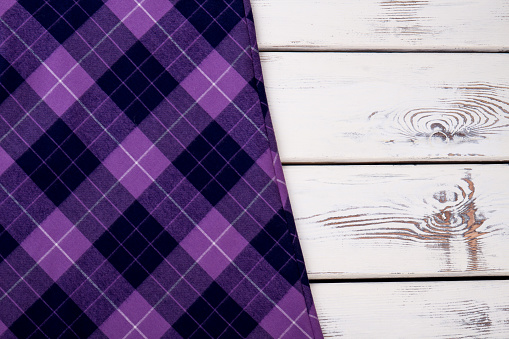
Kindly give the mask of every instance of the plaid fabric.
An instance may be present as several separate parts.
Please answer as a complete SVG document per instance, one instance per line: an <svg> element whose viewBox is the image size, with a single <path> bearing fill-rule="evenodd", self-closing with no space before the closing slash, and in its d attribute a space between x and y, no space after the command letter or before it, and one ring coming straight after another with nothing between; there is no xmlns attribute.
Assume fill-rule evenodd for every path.
<svg viewBox="0 0 509 339"><path fill-rule="evenodd" d="M266 102L249 0L0 0L0 337L5 338L84 338L175 338L184 337L321 338L289 203Z"/></svg>

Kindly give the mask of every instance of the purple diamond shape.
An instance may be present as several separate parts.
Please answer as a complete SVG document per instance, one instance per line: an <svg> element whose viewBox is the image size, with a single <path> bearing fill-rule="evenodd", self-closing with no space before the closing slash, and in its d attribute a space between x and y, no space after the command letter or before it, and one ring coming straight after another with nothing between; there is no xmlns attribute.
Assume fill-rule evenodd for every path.
<svg viewBox="0 0 509 339"><path fill-rule="evenodd" d="M2 16L15 2L16 4L16 0L2 0L0 3L0 16ZM0 335L2 333L1 329L0 331Z"/></svg>
<svg viewBox="0 0 509 339"><path fill-rule="evenodd" d="M55 247L49 253L40 263L40 265L55 282L60 276L66 272L69 267L92 245L77 229L73 229L60 243L60 246L64 252L68 255L68 257L59 249Z"/></svg>
<svg viewBox="0 0 509 339"><path fill-rule="evenodd" d="M34 260L41 263L38 263L55 282L92 244L76 229L72 229L63 239L62 236L70 230L73 224L57 209L44 220L40 227L34 230L21 245ZM52 246L58 241L61 249ZM69 258L62 252L63 250L69 257Z"/></svg>
<svg viewBox="0 0 509 339"><path fill-rule="evenodd" d="M74 93L76 97L80 98L88 89L94 82L94 81L82 67L78 65L78 66L71 71L63 80L67 87Z"/></svg>
<svg viewBox="0 0 509 339"><path fill-rule="evenodd" d="M59 209L55 209L40 225L48 234L54 241L59 241L65 233L66 233L74 226L71 222Z"/></svg>
<svg viewBox="0 0 509 339"><path fill-rule="evenodd" d="M196 100L205 111L214 118L217 116L242 89L246 83L245 79L232 67L226 61L215 49L202 62L182 83L182 87Z"/></svg>
<svg viewBox="0 0 509 339"><path fill-rule="evenodd" d="M48 94L44 100L53 111L59 116L61 116L75 101L73 96L63 85L59 84Z"/></svg>
<svg viewBox="0 0 509 339"><path fill-rule="evenodd" d="M44 63L55 73L58 78L62 78L76 63L75 59L69 54L63 46L59 46L49 57ZM44 67L43 65L39 67Z"/></svg>
<svg viewBox="0 0 509 339"><path fill-rule="evenodd" d="M129 338L138 336L139 332L135 330L131 331L133 327L129 321L136 325L139 330L147 337L152 338L159 338L171 327L161 316L157 311L153 310L146 300L135 290L124 303L100 326L101 330L110 338L122 338L130 332ZM147 315L150 310L151 312Z"/></svg>
<svg viewBox="0 0 509 339"><path fill-rule="evenodd" d="M202 220L199 224L200 228L207 234L228 257L232 260L245 248L247 242L229 223L214 207ZM214 280L227 267L230 262L228 258L215 246L209 249L211 242L199 229L194 228L181 243L181 246L196 260L201 257L198 263ZM225 232L220 238L218 237ZM207 252L203 255L206 250Z"/></svg>
<svg viewBox="0 0 509 339"><path fill-rule="evenodd" d="M311 333L310 323L307 317L302 315L306 312L306 307L302 295L293 286L278 303L279 309L275 307L264 317L260 324L266 331L274 337L280 337L284 334L284 338L293 338L301 336L303 333ZM280 309L284 310L286 315L282 313ZM289 316L292 320L288 319Z"/></svg>
<svg viewBox="0 0 509 339"><path fill-rule="evenodd" d="M49 251L52 249L53 243L44 233L40 228L36 228L22 243L21 245L30 256L37 262Z"/></svg>
<svg viewBox="0 0 509 339"><path fill-rule="evenodd" d="M0 323L0 335L2 335L8 328L1 320Z"/></svg>
<svg viewBox="0 0 509 339"><path fill-rule="evenodd" d="M59 80L53 75L51 73L44 65L40 65L26 80L27 82L41 98L45 96L50 90Z"/></svg>
<svg viewBox="0 0 509 339"><path fill-rule="evenodd" d="M121 182L124 187L134 196L132 197L138 198L152 182L152 181L147 175L139 166L136 166L131 170L122 178Z"/></svg>
<svg viewBox="0 0 509 339"><path fill-rule="evenodd" d="M0 147L0 175L6 171L14 161L7 153L7 152Z"/></svg>
<svg viewBox="0 0 509 339"><path fill-rule="evenodd" d="M238 93L243 89L247 82L236 70L232 67L218 80L217 85L228 97L233 100Z"/></svg>
<svg viewBox="0 0 509 339"><path fill-rule="evenodd" d="M217 239L224 230L230 226L230 224L222 215L216 208L212 208L202 220L199 224L202 229L213 239Z"/></svg>
<svg viewBox="0 0 509 339"><path fill-rule="evenodd" d="M217 88L213 87L198 101L200 106L207 111L212 118L216 118L230 102Z"/></svg>
<svg viewBox="0 0 509 339"><path fill-rule="evenodd" d="M126 150L134 159L138 160L152 144L152 143L144 134L139 128L136 128L123 140L122 145Z"/></svg>
<svg viewBox="0 0 509 339"><path fill-rule="evenodd" d="M40 66L26 79L29 84L59 117L76 101L75 97L78 98L95 82L93 80L73 58L61 45L50 56L43 65ZM53 88L58 82L60 78L67 88L60 84ZM70 72L65 78L64 76L70 71ZM55 74L53 75L50 70Z"/></svg>
<svg viewBox="0 0 509 339"><path fill-rule="evenodd" d="M256 162L271 179L275 176L274 168L274 164L273 166L272 161L274 154L270 149L267 149L258 159Z"/></svg>
<svg viewBox="0 0 509 339"><path fill-rule="evenodd" d="M169 166L170 162L156 146L150 148L153 144L143 133L142 131L136 128L128 135L122 143L122 147L119 146L105 159L104 164L109 171L122 183L135 198L138 198L153 181Z"/></svg>
<svg viewBox="0 0 509 339"><path fill-rule="evenodd" d="M66 237L61 240L60 245L63 250L74 262L81 257L81 256L91 245L87 238L75 227Z"/></svg>
<svg viewBox="0 0 509 339"><path fill-rule="evenodd" d="M172 4L168 1L164 0L146 0L139 5L133 0L111 0L106 4L119 19L123 21L124 25L139 39L166 13L172 8Z"/></svg>

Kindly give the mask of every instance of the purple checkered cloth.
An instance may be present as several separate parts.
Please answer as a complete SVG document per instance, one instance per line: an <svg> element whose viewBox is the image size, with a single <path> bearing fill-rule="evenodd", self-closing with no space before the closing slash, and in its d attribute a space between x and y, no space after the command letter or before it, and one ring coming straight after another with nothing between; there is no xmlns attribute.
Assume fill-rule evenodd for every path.
<svg viewBox="0 0 509 339"><path fill-rule="evenodd" d="M0 0L0 337L5 338L211 338L322 338L309 287L267 107L249 0Z"/></svg>

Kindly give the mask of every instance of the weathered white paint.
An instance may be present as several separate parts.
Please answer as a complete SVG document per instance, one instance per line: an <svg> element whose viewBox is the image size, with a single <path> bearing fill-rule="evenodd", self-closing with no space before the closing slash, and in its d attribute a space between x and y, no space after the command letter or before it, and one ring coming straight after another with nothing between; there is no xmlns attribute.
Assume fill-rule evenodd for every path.
<svg viewBox="0 0 509 339"><path fill-rule="evenodd" d="M340 50L344 51L365 49L372 50L464 50L505 51L509 50L509 0L478 0L470 1L448 0L261 0L252 0L252 4L260 49L280 50L289 49L328 50Z"/></svg>
<svg viewBox="0 0 509 339"><path fill-rule="evenodd" d="M347 278L425 276L429 277L452 276L509 275L509 165L382 165L378 166L348 165L336 166L285 166L284 170L298 232L310 278Z"/></svg>
<svg viewBox="0 0 509 339"><path fill-rule="evenodd" d="M509 66L509 54L429 53L289 53L262 53L262 62L268 98L282 160L286 162L331 162L466 161L509 160Z"/></svg>
<svg viewBox="0 0 509 339"><path fill-rule="evenodd" d="M393 282L312 284L312 291L315 301L319 318L325 337L332 338L340 337L351 338L509 338L509 281L451 281L447 282Z"/></svg>

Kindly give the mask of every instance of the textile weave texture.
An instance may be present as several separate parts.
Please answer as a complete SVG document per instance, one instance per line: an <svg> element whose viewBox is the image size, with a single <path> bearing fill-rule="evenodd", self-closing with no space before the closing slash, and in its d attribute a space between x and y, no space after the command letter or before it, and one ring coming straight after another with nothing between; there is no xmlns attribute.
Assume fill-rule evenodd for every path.
<svg viewBox="0 0 509 339"><path fill-rule="evenodd" d="M0 338L221 338L322 338L311 296L266 101L249 0L1 0L0 13Z"/></svg>

